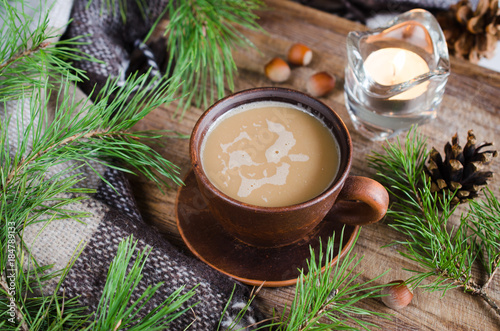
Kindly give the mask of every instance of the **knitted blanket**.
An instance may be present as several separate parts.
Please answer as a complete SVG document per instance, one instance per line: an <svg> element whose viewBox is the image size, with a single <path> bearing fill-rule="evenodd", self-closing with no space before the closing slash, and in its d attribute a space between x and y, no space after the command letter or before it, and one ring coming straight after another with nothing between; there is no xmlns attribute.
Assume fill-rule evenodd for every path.
<svg viewBox="0 0 500 331"><path fill-rule="evenodd" d="M169 325L171 330L215 330L221 321L222 329L230 325L249 298L249 288L236 282L196 259L181 252L169 243L153 228L144 223L136 207L130 187L125 177L118 171L93 165L112 186L113 190L88 169L79 168L85 178L84 186L97 189L97 195L69 207L74 210L86 212L90 215L79 222L74 220L54 220L49 223L40 222L26 227L23 238L39 265L54 265L54 270L60 270L67 266L80 243L84 243L84 248L62 284L61 291L68 297L79 297L80 303L92 312L96 309L102 293L110 263L114 257L121 240L132 235L138 242L137 249L152 248L143 272L143 277L136 292L132 293L132 300L136 300L147 287L163 282L163 284L137 317L141 318L165 300L169 295L180 287L185 286L184 293L196 286L196 294L180 310L197 303L198 304ZM87 71L89 79L80 87L88 94L93 88L100 89L109 76L124 78L129 64L129 55L135 47L148 51L140 42L165 7L166 0L149 1L147 15L142 16L134 0L129 0L127 4L127 20L125 25L120 16L112 13L118 8L105 9L108 3L118 5L119 1L78 0L74 2L65 0L56 0L49 14L51 27L64 28L69 18L74 19L65 32L67 37L85 35L82 50L100 59L103 63L77 62L76 66ZM19 130L23 130L28 125L15 117L20 108L17 103L0 104L0 119L12 117L9 133L14 143ZM255 323L259 315L251 306L249 311L238 327L245 327ZM229 309L221 315L234 289L234 293ZM56 279L44 289L53 292ZM76 89L77 98L86 97ZM32 8L37 8L38 0L33 0ZM59 167L54 167L53 172L61 171ZM33 146L34 142L30 141L28 145ZM16 151L13 144L12 152ZM72 166L67 164L62 167Z"/></svg>

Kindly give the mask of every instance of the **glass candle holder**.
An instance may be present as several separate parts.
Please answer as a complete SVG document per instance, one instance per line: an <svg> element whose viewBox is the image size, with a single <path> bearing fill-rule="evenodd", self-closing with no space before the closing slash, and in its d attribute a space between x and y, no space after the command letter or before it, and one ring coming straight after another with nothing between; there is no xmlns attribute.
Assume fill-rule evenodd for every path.
<svg viewBox="0 0 500 331"><path fill-rule="evenodd" d="M392 137L402 131L408 130L412 125L424 123L436 117L437 109L442 100L450 68L448 49L444 35L435 17L424 9L414 9L397 17L384 27L364 32L349 32L347 39L347 47L348 63L345 74L345 97L347 109L356 129L371 140L380 140Z"/></svg>

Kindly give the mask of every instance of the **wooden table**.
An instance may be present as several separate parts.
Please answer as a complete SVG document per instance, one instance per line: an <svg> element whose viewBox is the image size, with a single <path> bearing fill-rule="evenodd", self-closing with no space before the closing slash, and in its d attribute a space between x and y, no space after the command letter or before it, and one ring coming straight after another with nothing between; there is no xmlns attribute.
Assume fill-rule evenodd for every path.
<svg viewBox="0 0 500 331"><path fill-rule="evenodd" d="M268 0L268 10L259 12L261 25L267 33L242 30L255 44L261 53L255 50L236 50L235 57L239 70L235 90L261 86L277 86L288 87L304 91L307 78L316 71L327 70L338 78L335 91L320 99L337 111L350 130L354 149L352 173L356 175L373 176L372 170L368 168L365 156L372 151L382 151L382 143L368 141L356 132L349 118L344 104L343 87L344 69L346 65L345 37L349 31L365 29L362 25L291 2L279 0ZM428 139L429 145L441 149L456 131L463 143L466 139L467 130L473 129L478 139L499 143L500 123L500 74L463 61L452 59L452 68L445 94L437 119L419 129ZM393 313L392 321L377 319L370 320L381 326L383 330L500 330L500 320L487 305L478 298L463 293L459 290L451 290L441 299L441 293L431 293L417 290L411 304L401 311L392 311L377 300L365 301L362 306L381 312ZM398 247L382 248L382 246L401 238L399 234L383 223L363 227L354 251L364 257L357 271L363 271L362 280L372 279L386 270L391 269L380 281L385 283L397 279L407 279L412 275L402 268L419 268L416 264L400 256L397 252ZM168 240L185 249L176 227L174 206L177 188L168 189L164 195L151 183L140 177L130 177L140 209L145 219L159 228ZM314 52L313 62L307 67L293 68L291 80L281 84L274 84L263 75L264 64L274 56L284 57L289 46L296 42L307 44ZM136 129L173 129L188 135L203 110L195 108L189 109L182 119L173 117L177 104L172 104L156 110L138 124ZM293 296L294 286L280 288L263 288L258 297L258 303L264 311L269 313L272 308L281 309ZM165 140L165 147L157 148L161 154L181 167L183 176L190 168L188 154L188 140ZM500 275L497 274L488 292L500 304ZM499 194L500 181L496 175L490 186ZM500 173L500 160L496 159L490 167L496 174Z"/></svg>

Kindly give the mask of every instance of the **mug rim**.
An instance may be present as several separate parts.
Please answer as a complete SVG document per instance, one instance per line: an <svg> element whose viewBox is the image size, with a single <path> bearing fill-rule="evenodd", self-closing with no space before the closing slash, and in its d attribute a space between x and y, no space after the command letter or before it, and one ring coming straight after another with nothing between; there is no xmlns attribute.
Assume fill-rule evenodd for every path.
<svg viewBox="0 0 500 331"><path fill-rule="evenodd" d="M197 121L194 127L190 138L189 147L191 166L195 174L211 192L229 204L262 213L274 213L288 211L298 210L312 206L321 201L327 199L333 192L340 192L350 171L352 160L352 141L348 130L345 124L340 117L332 108L316 98L294 89L278 87L258 87L238 91L230 94L219 100L206 109ZM202 124L205 120L217 107L231 99L241 95L264 93L268 93L272 94L272 92L279 93L284 95L295 94L312 101L327 109L332 113L337 125L341 128L341 135L345 137L346 143L346 156L341 155L343 151L339 150L339 158L347 158L344 167L339 169L332 184L325 190L321 193L313 198L302 202L290 205L273 207L256 205L243 202L229 196L220 190L211 182L203 169L201 155L201 151L195 145L195 136L200 130ZM206 134L199 137L201 146L204 139L206 139ZM208 128L214 124L209 122ZM295 101L290 98L288 103ZM337 141L340 149L341 142ZM319 121L323 121L313 114ZM339 167L343 166L341 161ZM334 135L335 139L340 139ZM249 103L256 102L251 100ZM286 103L286 99L282 102Z"/></svg>

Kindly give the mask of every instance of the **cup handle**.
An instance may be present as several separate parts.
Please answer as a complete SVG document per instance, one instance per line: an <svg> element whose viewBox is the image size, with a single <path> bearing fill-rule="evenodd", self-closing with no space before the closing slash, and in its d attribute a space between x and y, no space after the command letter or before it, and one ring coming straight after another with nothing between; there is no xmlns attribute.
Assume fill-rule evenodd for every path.
<svg viewBox="0 0 500 331"><path fill-rule="evenodd" d="M381 184L374 180L366 177L356 176L349 176L346 180L344 185L333 207L335 213L338 217L339 221L348 225L365 225L377 222L383 218L387 212L389 201L389 196L387 191Z"/></svg>

